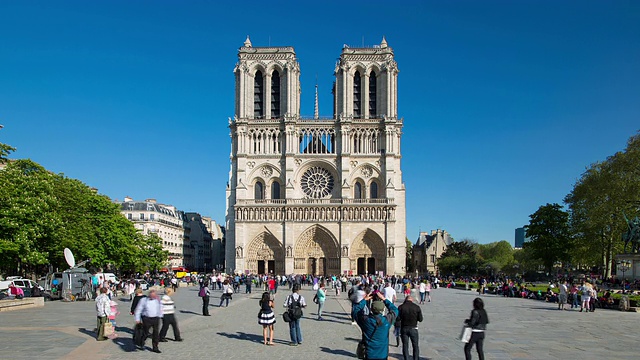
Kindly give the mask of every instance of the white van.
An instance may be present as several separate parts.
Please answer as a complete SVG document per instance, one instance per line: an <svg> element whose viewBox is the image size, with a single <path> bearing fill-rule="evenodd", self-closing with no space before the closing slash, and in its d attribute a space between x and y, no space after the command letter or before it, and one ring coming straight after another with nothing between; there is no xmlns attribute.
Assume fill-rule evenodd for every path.
<svg viewBox="0 0 640 360"><path fill-rule="evenodd" d="M117 284L121 281L112 273L97 273L93 275L98 279L98 283L101 284L105 281L110 281L115 284Z"/></svg>

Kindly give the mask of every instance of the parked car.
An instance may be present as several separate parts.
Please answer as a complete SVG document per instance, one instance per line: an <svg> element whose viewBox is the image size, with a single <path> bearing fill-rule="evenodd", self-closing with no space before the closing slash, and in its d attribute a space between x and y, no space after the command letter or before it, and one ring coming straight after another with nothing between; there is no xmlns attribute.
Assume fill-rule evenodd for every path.
<svg viewBox="0 0 640 360"><path fill-rule="evenodd" d="M137 281L140 287L140 289L144 290L148 290L149 286L149 284L146 280L142 279L138 279Z"/></svg>
<svg viewBox="0 0 640 360"><path fill-rule="evenodd" d="M41 286L34 281L29 279L24 279L20 278L12 277L11 280L0 281L0 291L7 290L11 284L22 289L26 297L31 297L31 287L38 287L41 291L45 289L41 287Z"/></svg>

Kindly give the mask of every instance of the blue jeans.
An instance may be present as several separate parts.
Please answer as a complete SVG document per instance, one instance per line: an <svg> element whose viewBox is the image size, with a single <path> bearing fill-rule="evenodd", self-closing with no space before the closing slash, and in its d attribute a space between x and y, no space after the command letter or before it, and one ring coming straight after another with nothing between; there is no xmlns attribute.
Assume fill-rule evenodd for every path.
<svg viewBox="0 0 640 360"><path fill-rule="evenodd" d="M318 304L318 318L321 318L322 316L322 311L324 307L324 303L326 302L322 301L319 301Z"/></svg>
<svg viewBox="0 0 640 360"><path fill-rule="evenodd" d="M420 302L424 302L425 300L425 298L426 292L420 292Z"/></svg>
<svg viewBox="0 0 640 360"><path fill-rule="evenodd" d="M291 342L294 344L301 344L303 340L300 325L300 319L296 319L298 320L293 320L289 322L290 334Z"/></svg>
<svg viewBox="0 0 640 360"><path fill-rule="evenodd" d="M414 328L402 327L401 330L402 345L403 347L402 351L404 360L410 360L410 358L417 360L419 359L419 339L418 330ZM409 356L409 342L411 342L413 353L412 357Z"/></svg>

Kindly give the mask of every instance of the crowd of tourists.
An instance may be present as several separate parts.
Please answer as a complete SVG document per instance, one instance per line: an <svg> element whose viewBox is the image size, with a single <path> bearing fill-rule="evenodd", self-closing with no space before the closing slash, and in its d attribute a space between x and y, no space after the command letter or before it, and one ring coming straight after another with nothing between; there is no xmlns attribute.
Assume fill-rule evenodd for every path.
<svg viewBox="0 0 640 360"><path fill-rule="evenodd" d="M274 326L277 321L276 308L281 303L283 308L280 319L288 324L290 345L297 346L303 343L303 335L300 323L304 311L310 304L300 292L303 287L309 287L314 295L312 302L317 308L315 321L323 321L324 305L328 296L346 296L352 303L352 324L357 325L362 333L357 352L368 359L386 359L388 355L389 333L393 328L396 348L402 343L402 351L405 359L419 359L419 344L418 323L423 320L421 305L432 301L431 291L440 285L440 279L432 277L364 276L330 275L331 276L245 274L229 275L221 274L192 275L186 280L171 276L144 279L150 286L147 296L135 279L126 280L121 288L123 295L128 295L131 302L129 313L135 320L134 334L133 338L136 349L144 349L146 341L151 338L152 352L160 353L159 343L168 341L167 336L171 327L174 341L182 341L175 310L173 295L179 288L180 281L190 285L199 284L198 296L202 298L202 316L209 316L209 302L214 291L220 294L219 307L227 307L235 294L240 292L249 293L256 291L262 294L258 303L258 324L263 327L263 345L274 346ZM115 315L118 311L112 306L115 299L109 296L114 295L113 284L104 282L96 287L99 294L95 299L97 316L96 338L100 341L114 338ZM467 323L471 334L466 342L465 355L470 359L470 349L475 346L482 359L484 333L488 319L483 309L482 299L473 303L474 309ZM287 294L280 303L275 300L278 290Z"/></svg>

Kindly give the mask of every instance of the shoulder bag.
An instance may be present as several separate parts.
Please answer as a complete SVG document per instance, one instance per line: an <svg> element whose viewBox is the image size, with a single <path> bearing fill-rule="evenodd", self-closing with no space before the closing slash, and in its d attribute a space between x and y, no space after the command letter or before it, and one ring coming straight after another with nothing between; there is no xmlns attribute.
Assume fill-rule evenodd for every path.
<svg viewBox="0 0 640 360"><path fill-rule="evenodd" d="M356 351L356 355L358 359L366 359L367 353L367 348L365 340L361 340L358 344ZM381 325L378 324L378 320L376 318L376 327L373 332L370 339L373 339L377 330Z"/></svg>

